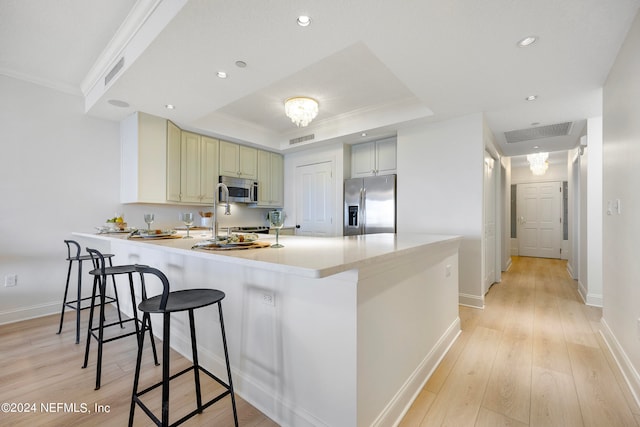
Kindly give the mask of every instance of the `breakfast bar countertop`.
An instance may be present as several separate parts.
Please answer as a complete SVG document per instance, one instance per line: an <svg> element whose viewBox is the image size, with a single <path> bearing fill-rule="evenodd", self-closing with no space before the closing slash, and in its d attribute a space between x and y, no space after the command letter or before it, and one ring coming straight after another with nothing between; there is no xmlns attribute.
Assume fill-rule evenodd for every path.
<svg viewBox="0 0 640 427"><path fill-rule="evenodd" d="M321 278L382 261L388 261L396 257L405 255L428 246L434 249L440 246L454 243L459 246L460 236L414 233L376 234L342 237L279 236L283 248L264 248L244 250L212 251L201 249L192 249L193 244L208 239L195 233L192 239L169 239L163 240L139 239L127 239L130 245L153 245L166 251L183 253L187 251L192 256L201 257L246 266L251 266L273 271L287 273L310 278ZM102 234L74 232L75 236L87 238L114 241L126 240L127 234ZM275 242L275 236L261 234L258 241Z"/></svg>

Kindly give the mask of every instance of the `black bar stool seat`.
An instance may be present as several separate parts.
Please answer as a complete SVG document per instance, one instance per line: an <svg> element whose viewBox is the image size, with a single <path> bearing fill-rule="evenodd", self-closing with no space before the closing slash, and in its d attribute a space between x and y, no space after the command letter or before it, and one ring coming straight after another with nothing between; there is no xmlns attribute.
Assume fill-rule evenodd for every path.
<svg viewBox="0 0 640 427"><path fill-rule="evenodd" d="M101 379L101 371L103 351L103 344L133 335L140 336L140 330L151 330L150 338L155 364L159 366L154 338L150 322L146 323L140 321L137 311L133 279L133 274L138 273L135 265L106 266L104 255L97 250L86 248L93 262L95 268L88 273L94 276L94 283L91 301L88 329L83 368L87 368L90 349L91 339L96 339L98 346L96 377L96 390L100 389ZM128 276L133 314L132 318L111 323L105 324L105 317L104 313L106 300L104 290L109 275L115 283L115 276L124 274ZM104 338L104 328L127 323L134 323L135 331L121 333L110 338ZM100 313L98 326L93 326L94 311L96 304L96 296L99 292L99 307ZM142 300L146 299L146 290L143 276L140 272ZM144 345L141 340L138 345Z"/></svg>
<svg viewBox="0 0 640 427"><path fill-rule="evenodd" d="M69 263L64 294L60 318L59 327L57 334L61 334L64 318L65 308L68 307L76 311L76 338L75 343L78 344L80 339L80 311L90 308L90 304L82 308L82 302L92 299L89 297L82 297L82 265L83 261L92 261L91 255L80 255L81 247L75 240L63 240L67 247L67 251L68 255L66 259ZM71 301L67 300L72 267L74 262L78 262L77 293L77 298ZM114 297L106 296L105 299L106 303L116 302L121 326L123 326L121 317L117 291L115 287L115 281L112 281L114 288ZM110 267L112 264L112 258L115 254L103 254L103 257L109 261ZM71 254L75 251L75 255Z"/></svg>
<svg viewBox="0 0 640 427"><path fill-rule="evenodd" d="M138 309L143 312L143 324L150 321L150 313L161 313L163 317L163 367L162 380L138 392L142 353L141 343L138 350L131 404L129 422L129 426L133 426L134 412L137 404L158 426L176 426L198 414L224 397L230 394L235 425L237 427L238 423L237 413L223 319L221 303L225 296L223 291L211 289L190 289L170 292L168 278L159 270L145 266L137 266L137 270L142 274L151 274L159 278L163 285L163 294L141 301ZM199 365L195 331L194 310L217 303L228 379L227 383ZM171 313L188 311L189 317L193 365L173 375L170 375L170 323ZM192 370L194 374L196 397L196 409L169 425L169 387L170 381ZM202 402L199 372L204 373L222 386L224 391L206 402ZM162 388L162 412L160 420L141 400L140 396L161 386ZM143 328L139 337L140 343L144 340L145 329Z"/></svg>

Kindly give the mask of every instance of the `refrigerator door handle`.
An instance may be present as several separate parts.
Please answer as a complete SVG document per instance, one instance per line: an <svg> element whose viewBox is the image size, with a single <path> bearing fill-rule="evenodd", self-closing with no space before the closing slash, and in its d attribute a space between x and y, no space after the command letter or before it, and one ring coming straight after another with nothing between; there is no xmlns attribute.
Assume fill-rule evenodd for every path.
<svg viewBox="0 0 640 427"><path fill-rule="evenodd" d="M366 225L367 227L366 220L366 188L363 187L360 192L361 194L361 199L360 203L361 207L361 211L360 213L361 217L360 221L361 227L361 232L366 235Z"/></svg>

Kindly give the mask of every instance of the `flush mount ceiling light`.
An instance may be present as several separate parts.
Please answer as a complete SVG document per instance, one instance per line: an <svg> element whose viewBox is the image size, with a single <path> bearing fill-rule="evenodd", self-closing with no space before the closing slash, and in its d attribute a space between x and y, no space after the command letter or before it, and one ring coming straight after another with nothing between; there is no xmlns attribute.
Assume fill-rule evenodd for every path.
<svg viewBox="0 0 640 427"><path fill-rule="evenodd" d="M285 103L285 114L299 127L306 127L317 115L319 110L319 106L317 101L311 98L305 97L294 97L286 100Z"/></svg>
<svg viewBox="0 0 640 427"><path fill-rule="evenodd" d="M544 175L549 167L548 160L549 153L545 152L540 152L536 153L527 155L527 160L530 165L530 169L534 175Z"/></svg>
<svg viewBox="0 0 640 427"><path fill-rule="evenodd" d="M526 47L530 46L535 43L538 39L538 37L536 36L528 36L518 41L517 44L518 47Z"/></svg>
<svg viewBox="0 0 640 427"><path fill-rule="evenodd" d="M222 79L226 79L227 77L227 73L223 71L218 71L216 75L218 75L216 76Z"/></svg>
<svg viewBox="0 0 640 427"><path fill-rule="evenodd" d="M171 110L175 109L175 106L172 104L167 104L166 103L165 108Z"/></svg>
<svg viewBox="0 0 640 427"><path fill-rule="evenodd" d="M311 18L310 17L305 15L301 15L300 17L299 15L296 21L299 26L304 27L305 27L309 26L311 22Z"/></svg>
<svg viewBox="0 0 640 427"><path fill-rule="evenodd" d="M525 98L525 100L529 101L533 101L537 99L539 97L536 95L530 95Z"/></svg>

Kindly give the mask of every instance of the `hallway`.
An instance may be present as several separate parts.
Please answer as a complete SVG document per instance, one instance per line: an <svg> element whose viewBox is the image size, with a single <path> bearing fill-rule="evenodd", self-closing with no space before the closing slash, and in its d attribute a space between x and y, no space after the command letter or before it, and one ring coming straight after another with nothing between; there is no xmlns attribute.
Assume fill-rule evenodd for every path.
<svg viewBox="0 0 640 427"><path fill-rule="evenodd" d="M570 278L566 270L566 260L514 257L510 271L502 275L502 282L494 285L487 294L484 311L460 306L462 333L422 391L400 425L404 427L415 426L549 426L640 426L640 409L634 401L622 376L598 331L601 309L585 306L577 292L575 281Z"/></svg>

